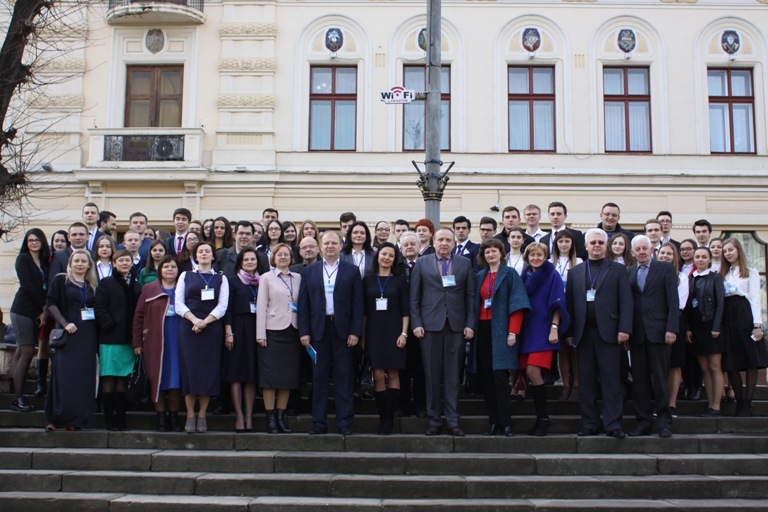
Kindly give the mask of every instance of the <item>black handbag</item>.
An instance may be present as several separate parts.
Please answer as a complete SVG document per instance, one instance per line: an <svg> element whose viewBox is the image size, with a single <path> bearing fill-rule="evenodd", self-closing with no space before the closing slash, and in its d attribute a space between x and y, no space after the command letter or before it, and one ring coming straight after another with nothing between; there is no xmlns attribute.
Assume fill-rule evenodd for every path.
<svg viewBox="0 0 768 512"><path fill-rule="evenodd" d="M50 348L59 349L65 348L69 337L68 333L65 329L61 328L55 328L51 330L49 338L49 344Z"/></svg>
<svg viewBox="0 0 768 512"><path fill-rule="evenodd" d="M129 402L136 404L146 403L149 398L147 377L144 365L143 353L136 356L133 369L128 377L126 397Z"/></svg>

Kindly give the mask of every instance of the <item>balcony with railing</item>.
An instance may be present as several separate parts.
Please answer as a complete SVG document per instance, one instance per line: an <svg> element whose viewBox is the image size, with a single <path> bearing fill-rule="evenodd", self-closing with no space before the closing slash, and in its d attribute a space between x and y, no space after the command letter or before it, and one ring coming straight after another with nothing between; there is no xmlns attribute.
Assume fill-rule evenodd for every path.
<svg viewBox="0 0 768 512"><path fill-rule="evenodd" d="M107 22L113 25L135 25L180 23L189 24L201 24L205 22L204 7L204 0L108 0Z"/></svg>

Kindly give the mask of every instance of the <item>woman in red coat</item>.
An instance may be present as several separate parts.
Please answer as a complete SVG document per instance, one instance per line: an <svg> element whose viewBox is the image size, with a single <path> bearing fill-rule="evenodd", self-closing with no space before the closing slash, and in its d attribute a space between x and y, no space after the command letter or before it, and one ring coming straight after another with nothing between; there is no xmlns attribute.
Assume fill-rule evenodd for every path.
<svg viewBox="0 0 768 512"><path fill-rule="evenodd" d="M178 350L178 326L180 317L175 314L174 305L175 288L179 273L178 264L173 256L165 256L157 266L158 279L145 285L141 291L133 321L133 347L136 354L144 353L145 366L150 386L150 398L158 415L157 431L170 430L180 432L181 428L178 418L178 413L181 402L181 389ZM163 393L168 393L168 411L167 413Z"/></svg>

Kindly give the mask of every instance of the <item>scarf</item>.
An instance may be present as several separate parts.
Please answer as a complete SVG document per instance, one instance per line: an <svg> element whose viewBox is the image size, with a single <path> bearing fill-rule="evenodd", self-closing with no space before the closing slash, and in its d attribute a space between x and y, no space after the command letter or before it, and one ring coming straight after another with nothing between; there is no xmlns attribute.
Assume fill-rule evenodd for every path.
<svg viewBox="0 0 768 512"><path fill-rule="evenodd" d="M258 286L259 282L259 275L257 274L253 275L249 274L242 269L238 272L238 276L243 283L247 285L254 286Z"/></svg>

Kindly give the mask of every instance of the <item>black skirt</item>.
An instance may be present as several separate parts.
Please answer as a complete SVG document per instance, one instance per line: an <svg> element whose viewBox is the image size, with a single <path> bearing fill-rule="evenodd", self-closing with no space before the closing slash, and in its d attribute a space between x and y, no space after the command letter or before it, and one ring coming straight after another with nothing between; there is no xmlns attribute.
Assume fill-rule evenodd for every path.
<svg viewBox="0 0 768 512"><path fill-rule="evenodd" d="M768 368L768 349L765 338L758 342L753 341L751 337L753 329L753 319L750 304L747 298L737 295L726 297L723 319L724 349L722 365L724 371L741 371L754 368Z"/></svg>
<svg viewBox="0 0 768 512"><path fill-rule="evenodd" d="M258 378L260 387L270 389L298 389L300 384L299 377L300 361L302 346L299 340L298 331L292 325L282 330L266 330L267 347L258 346Z"/></svg>

